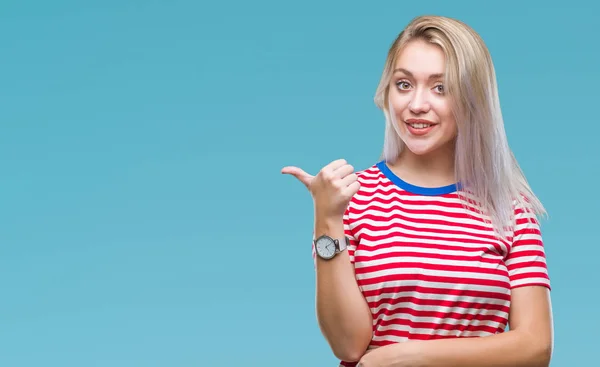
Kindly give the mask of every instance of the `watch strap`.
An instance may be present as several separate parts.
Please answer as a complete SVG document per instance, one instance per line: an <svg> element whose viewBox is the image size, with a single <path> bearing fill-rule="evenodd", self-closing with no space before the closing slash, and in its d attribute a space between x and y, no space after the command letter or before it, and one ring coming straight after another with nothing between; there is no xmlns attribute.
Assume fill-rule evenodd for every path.
<svg viewBox="0 0 600 367"><path fill-rule="evenodd" d="M341 239L337 239L338 243L338 252L342 252L342 251L346 250L349 244L349 238L346 236L345 236Z"/></svg>

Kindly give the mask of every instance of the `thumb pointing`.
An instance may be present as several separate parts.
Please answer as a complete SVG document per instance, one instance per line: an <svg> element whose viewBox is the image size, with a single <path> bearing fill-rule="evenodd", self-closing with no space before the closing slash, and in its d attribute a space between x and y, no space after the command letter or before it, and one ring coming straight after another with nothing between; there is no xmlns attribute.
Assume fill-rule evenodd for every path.
<svg viewBox="0 0 600 367"><path fill-rule="evenodd" d="M281 172L283 174L289 174L295 177L306 186L308 187L310 182L313 177L313 176L307 173L303 170L297 167L289 166L288 167L284 167Z"/></svg>

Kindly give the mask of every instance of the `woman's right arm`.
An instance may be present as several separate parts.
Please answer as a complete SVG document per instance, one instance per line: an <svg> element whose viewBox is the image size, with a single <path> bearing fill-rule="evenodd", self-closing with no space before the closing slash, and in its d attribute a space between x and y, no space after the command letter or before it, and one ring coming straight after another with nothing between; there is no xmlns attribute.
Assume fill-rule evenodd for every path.
<svg viewBox="0 0 600 367"><path fill-rule="evenodd" d="M343 361L352 362L358 361L365 353L372 337L372 319L369 307L358 287L348 250L344 250L328 261L316 256L316 310L318 322L322 333L329 344L335 356ZM344 226L342 218L337 219L321 218L317 216L315 222L315 239L322 235L326 235L340 240L344 238Z"/></svg>
<svg viewBox="0 0 600 367"><path fill-rule="evenodd" d="M321 330L336 357L344 361L351 362L358 361L365 353L372 337L372 317L367 303L358 287L349 253L347 249L327 261L316 255L316 310L318 322ZM343 241L345 235L344 214L352 198L358 191L360 187L354 168L342 159L327 164L315 177L296 167L285 167L281 173L293 175L307 187L313 197L315 213L314 239L324 235Z"/></svg>

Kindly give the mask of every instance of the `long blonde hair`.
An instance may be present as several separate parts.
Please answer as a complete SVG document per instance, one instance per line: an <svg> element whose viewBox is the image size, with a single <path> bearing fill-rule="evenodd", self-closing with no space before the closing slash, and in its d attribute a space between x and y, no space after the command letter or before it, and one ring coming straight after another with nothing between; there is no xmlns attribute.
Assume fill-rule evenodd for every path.
<svg viewBox="0 0 600 367"><path fill-rule="evenodd" d="M499 235L503 235L514 221L515 204L538 215L546 214L544 207L531 189L508 144L499 99L495 71L490 53L481 37L469 26L455 19L439 16L421 16L413 19L395 40L389 50L381 79L376 91L375 103L384 112L386 123L382 160L395 161L405 145L396 131L395 120L390 112L388 99L390 84L395 63L400 52L407 43L414 40L421 40L437 45L443 50L446 60L445 83L444 88L451 101L458 128L455 153L455 175L460 184L459 191L468 204L475 204L481 213L488 217Z"/></svg>

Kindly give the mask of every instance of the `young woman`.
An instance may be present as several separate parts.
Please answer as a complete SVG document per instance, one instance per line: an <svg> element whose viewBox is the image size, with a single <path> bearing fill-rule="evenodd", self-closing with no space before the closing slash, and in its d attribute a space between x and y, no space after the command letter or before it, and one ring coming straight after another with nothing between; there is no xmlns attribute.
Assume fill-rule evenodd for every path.
<svg viewBox="0 0 600 367"><path fill-rule="evenodd" d="M552 317L549 293L550 285L544 248L537 217L545 212L543 207L530 188L508 146L501 113L493 63L484 42L470 27L457 20L435 16L422 16L414 19L398 37L390 48L375 101L387 117L382 161L357 173L344 159L334 160L313 177L298 167L285 167L281 172L293 175L308 188L314 200L315 216L313 251L316 269L316 309L320 328L342 366L461 366L549 366L553 344Z"/></svg>

